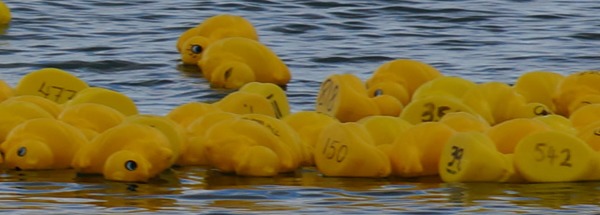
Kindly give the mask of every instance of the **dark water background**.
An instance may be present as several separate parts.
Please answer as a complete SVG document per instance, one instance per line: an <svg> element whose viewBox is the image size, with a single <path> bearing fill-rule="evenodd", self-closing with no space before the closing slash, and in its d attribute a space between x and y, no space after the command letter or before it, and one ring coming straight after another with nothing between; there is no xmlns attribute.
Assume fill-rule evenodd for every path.
<svg viewBox="0 0 600 215"><path fill-rule="evenodd" d="M596 1L529 0L525 1L474 0L448 1L269 1L119 0L4 0L12 10L13 20L9 28L0 28L0 78L15 86L19 79L28 72L47 67L55 67L71 72L94 86L104 87L119 91L133 98L143 114L165 114L176 106L193 101L211 102L219 99L231 91L211 90L206 81L192 72L196 68L181 67L174 44L182 32L212 15L228 13L244 16L256 26L261 41L277 53L291 69L293 78L286 88L292 111L312 110L320 83L329 75L337 73L353 73L366 80L379 65L396 58L411 58L431 64L447 75L464 77L477 82L498 81L513 83L522 73L538 70L554 71L565 74L583 70L600 69L600 4ZM327 178L310 168L272 178L250 178L225 175L199 167L175 168L161 175L160 179L144 184L114 183L95 177L80 177L69 171L44 171L40 172L4 171L0 175L0 212L49 214L82 213L88 214L145 212L150 213L268 213L335 214L362 213L381 214L408 212L425 214L468 213L574 213L585 214L600 210L600 183L504 184L487 183L465 184L440 183L438 179L407 179L397 178L375 179Z"/></svg>

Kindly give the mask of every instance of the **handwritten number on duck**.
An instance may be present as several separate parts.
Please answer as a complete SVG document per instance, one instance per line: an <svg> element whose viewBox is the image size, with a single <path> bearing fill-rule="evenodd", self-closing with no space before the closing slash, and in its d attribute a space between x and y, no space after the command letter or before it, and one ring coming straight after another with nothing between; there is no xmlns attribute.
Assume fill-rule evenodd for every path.
<svg viewBox="0 0 600 215"><path fill-rule="evenodd" d="M557 164L560 166L572 167L572 163L570 163L571 155L571 150L568 148L561 149L559 154L557 151L554 146L546 144L547 143L537 143L535 146L535 161L539 162L543 162L547 159L551 166L555 164L555 160L559 159L560 163Z"/></svg>
<svg viewBox="0 0 600 215"><path fill-rule="evenodd" d="M274 99L272 99L274 95L275 94L271 94L266 97L266 98L271 101L271 104L274 110L276 118L281 119L283 115L279 106L276 100Z"/></svg>
<svg viewBox="0 0 600 215"><path fill-rule="evenodd" d="M325 157L326 158L332 160L330 159L335 159L335 161L339 163L343 161L346 157L348 152L348 148L346 144L343 144L339 142L341 141L330 139L332 138L328 138L326 142L322 152Z"/></svg>
<svg viewBox="0 0 600 215"><path fill-rule="evenodd" d="M422 114L422 116L421 121L424 122L439 121L439 119L443 117L451 108L447 106L442 105L438 106L431 102L429 102L424 104L425 111Z"/></svg>
<svg viewBox="0 0 600 215"><path fill-rule="evenodd" d="M57 102L63 97L61 96L68 96L68 100L72 99L78 91L67 89L63 87L52 85L47 85L46 82L42 82L38 90L38 92L42 94L46 98L53 100Z"/></svg>
<svg viewBox="0 0 600 215"><path fill-rule="evenodd" d="M332 111L334 102L332 102L336 99L339 87L338 85L333 83L332 79L327 79L323 84L319 99L318 100L318 106L325 106L328 112Z"/></svg>
<svg viewBox="0 0 600 215"><path fill-rule="evenodd" d="M452 159L451 161L447 163L447 166L446 171L451 174L455 174L459 172L461 169L460 164L462 157L464 153L464 148L463 148L456 146L452 146L452 154L451 152ZM455 167L455 169L452 169L452 167Z"/></svg>

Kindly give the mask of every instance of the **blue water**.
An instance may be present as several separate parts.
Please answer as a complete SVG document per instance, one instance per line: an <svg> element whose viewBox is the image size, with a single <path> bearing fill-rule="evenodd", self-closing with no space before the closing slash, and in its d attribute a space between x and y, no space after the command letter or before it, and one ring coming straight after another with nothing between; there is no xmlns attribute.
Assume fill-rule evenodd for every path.
<svg viewBox="0 0 600 215"><path fill-rule="evenodd" d="M34 0L3 0L12 10L13 20L9 28L0 28L0 78L13 86L28 72L47 67L55 67L71 72L94 86L105 87L122 92L134 99L143 114L165 114L176 106L192 101L211 102L219 99L231 91L210 89L206 81L195 73L195 68L182 66L174 44L182 32L212 15L228 13L244 16L256 26L261 40L283 59L292 72L292 79L286 88L292 111L312 110L320 83L330 74L353 73L365 81L379 65L396 58L411 58L431 64L446 75L463 77L477 82L498 81L513 83L522 73L538 70L552 71L567 74L578 71L600 69L600 5L595 1L526 0L502 1L467 0L459 1L276 1L262 0L256 1L132 0L124 1L102 0L66 0L56 1ZM100 178L76 176L72 171L25 172L4 170L0 176L0 211L27 213L125 213L136 212L159 213L293 213L309 214L386 213L409 212L426 214L449 213L582 213L600 210L600 184L595 182L547 184L445 184L436 179L408 179L396 178L374 179L330 178L320 176L314 169L303 169L292 175L284 175L273 178L250 178L225 175L199 167L175 168L148 184L133 184L109 182Z"/></svg>

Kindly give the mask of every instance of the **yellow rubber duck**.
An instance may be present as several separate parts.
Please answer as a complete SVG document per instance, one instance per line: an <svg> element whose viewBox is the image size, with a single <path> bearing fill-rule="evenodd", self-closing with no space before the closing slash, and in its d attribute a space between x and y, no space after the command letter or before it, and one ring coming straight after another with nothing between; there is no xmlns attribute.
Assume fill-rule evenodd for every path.
<svg viewBox="0 0 600 215"><path fill-rule="evenodd" d="M82 103L65 107L58 117L58 119L71 125L81 130L86 136L90 140L106 130L116 126L123 122L125 115L114 109L105 105L94 103Z"/></svg>
<svg viewBox="0 0 600 215"><path fill-rule="evenodd" d="M187 134L188 138L187 142L187 146L179 158L176 162L177 165L184 166L205 166L210 165L206 156L206 141L207 143L206 135L207 131L215 124L219 122L228 119L232 119L240 116L233 113L221 111L215 111L207 113L190 123L187 127Z"/></svg>
<svg viewBox="0 0 600 215"><path fill-rule="evenodd" d="M255 93L252 93L240 91L236 91L227 95L223 98L217 102L213 103L219 109L224 111L239 114L248 114L253 113L262 114L274 117L278 116L277 115L273 105L267 98Z"/></svg>
<svg viewBox="0 0 600 215"><path fill-rule="evenodd" d="M562 82L565 77L561 74L555 72L545 71L531 71L533 72L528 72L518 77L513 87L515 88L516 92L524 96L528 103L534 102L543 104L547 107L553 112L558 111L553 101L553 97L557 92L558 85Z"/></svg>
<svg viewBox="0 0 600 215"><path fill-rule="evenodd" d="M317 111L336 118L342 122L354 122L368 116L377 115L381 113L377 104L367 95L367 91L362 82L358 77L352 74L334 74L329 76L326 80L321 83L319 92L315 102L316 107L315 110Z"/></svg>
<svg viewBox="0 0 600 215"><path fill-rule="evenodd" d="M399 117L413 124L417 124L423 122L433 122L438 121L442 118L448 113L457 112L465 112L475 114L477 114L477 112L467 105L463 103L460 99L449 96L437 95L432 95L422 98L416 99L410 102L404 109Z"/></svg>
<svg viewBox="0 0 600 215"><path fill-rule="evenodd" d="M370 89L378 83L385 82L391 82L405 87L409 97L413 95L416 89L423 84L438 77L443 76L437 69L425 63L411 59L396 59L384 63L376 69L372 75L366 82L367 89ZM408 103L402 103L405 105Z"/></svg>
<svg viewBox="0 0 600 215"><path fill-rule="evenodd" d="M356 122L363 125L367 130L372 137L376 146L384 144L392 144L399 133L400 133L413 126L412 124L407 121L397 117L376 115L378 116L372 116L366 117Z"/></svg>
<svg viewBox="0 0 600 215"><path fill-rule="evenodd" d="M170 167L173 163L171 162L174 155L168 138L159 130L146 125L134 123L123 123L100 134L88 144L81 148L76 154L72 163L73 168L79 173L90 174L103 174L106 179L118 181L137 181L142 182L147 181Z"/></svg>
<svg viewBox="0 0 600 215"><path fill-rule="evenodd" d="M15 93L13 88L7 83L3 80L0 80L0 102L1 102L13 96L14 96Z"/></svg>
<svg viewBox="0 0 600 215"><path fill-rule="evenodd" d="M190 124L198 118L202 117L206 114L217 111L221 111L219 108L212 104L201 102L189 102L184 104L180 105L169 111L166 116L177 123L179 123L182 127L186 128Z"/></svg>
<svg viewBox="0 0 600 215"><path fill-rule="evenodd" d="M444 182L508 182L518 177L515 169L513 166L513 161L510 156L503 154L496 150L496 146L488 136L480 132L474 131L469 131L465 132L460 132L453 135L444 146L441 155L439 166L439 175Z"/></svg>
<svg viewBox="0 0 600 215"><path fill-rule="evenodd" d="M275 112L275 117L279 119L286 116L290 114L290 109L289 104L286 93L281 87L272 83L250 82L239 89L239 91L246 92L255 93L265 97L269 100L272 105Z"/></svg>
<svg viewBox="0 0 600 215"><path fill-rule="evenodd" d="M527 136L520 141L516 147L514 154L514 163L516 168L528 182L567 182L589 180L596 180L600 179L600 172L597 170L600 165L600 154L592 149L589 145L579 138L574 135L559 131L550 130L536 133Z"/></svg>
<svg viewBox="0 0 600 215"><path fill-rule="evenodd" d="M326 176L341 177L387 177L391 171L389 158L385 153L379 150L375 144L373 139L364 125L354 122L349 122L345 123L332 123L323 129L317 141L314 153L315 164L320 173Z"/></svg>
<svg viewBox="0 0 600 215"><path fill-rule="evenodd" d="M451 112L446 114L438 121L445 124L452 128L456 131L460 132L473 131L484 132L491 127L488 122L478 115L472 113L466 112Z"/></svg>
<svg viewBox="0 0 600 215"><path fill-rule="evenodd" d="M585 142L595 151L596 151L600 152L600 121L596 121L596 122L591 123L579 128L576 133L576 136Z"/></svg>
<svg viewBox="0 0 600 215"><path fill-rule="evenodd" d="M288 172L295 171L299 166L299 162L295 158L294 152L292 148L284 143L268 128L254 121L240 118L236 118L223 120L213 125L206 133L206 155L209 161L210 165L223 172L249 176L274 176L281 172ZM255 152L260 154L254 154Z"/></svg>
<svg viewBox="0 0 600 215"><path fill-rule="evenodd" d="M379 82L370 85L367 89L367 93L369 97L376 97L384 95L390 96L396 99L405 107L411 100L411 96L408 91L405 87L397 83L389 81Z"/></svg>
<svg viewBox="0 0 600 215"><path fill-rule="evenodd" d="M302 164L305 166L314 166L314 149L319 135L323 129L325 127L334 122L339 122L338 120L330 116L314 111L299 111L286 116L282 118L282 121L288 124L298 134L302 141L302 147L304 147L303 151L308 153L307 160Z"/></svg>
<svg viewBox="0 0 600 215"><path fill-rule="evenodd" d="M20 124L13 129L2 144L0 148L5 158L5 167L10 169L31 170L66 169L71 167L71 162L76 152L82 147L88 144L88 142L84 135L72 126L52 118L40 118L26 121Z"/></svg>
<svg viewBox="0 0 600 215"><path fill-rule="evenodd" d="M43 69L31 72L21 78L15 88L16 95L34 95L44 97L61 104L75 97L80 91L89 87L87 83L72 74L60 69L52 68L45 68Z"/></svg>
<svg viewBox="0 0 600 215"><path fill-rule="evenodd" d="M551 130L551 128L543 122L529 118L517 118L502 122L493 126L485 132L496 146L496 149L500 152L504 154L512 154L514 151L517 144L525 137L531 134L543 131Z"/></svg>
<svg viewBox="0 0 600 215"><path fill-rule="evenodd" d="M152 115L142 115L138 114L129 116L124 119L124 123L137 123L155 128L162 132L169 140L170 148L173 152L173 156L169 162L173 164L178 160L180 155L187 149L187 137L186 130L179 124L168 118L164 116Z"/></svg>
<svg viewBox="0 0 600 215"><path fill-rule="evenodd" d="M450 96L454 98L461 98L468 91L473 88L477 86L477 84L469 80L460 77L450 76L441 76L424 83L415 90L412 96L412 100L416 100L430 96Z"/></svg>
<svg viewBox="0 0 600 215"><path fill-rule="evenodd" d="M560 131L572 134L577 134L578 130L574 127L571 121L567 118L561 115L555 114L549 114L551 115L537 116L531 119L539 121L545 124L551 129L558 131Z"/></svg>
<svg viewBox="0 0 600 215"><path fill-rule="evenodd" d="M84 103L95 103L102 104L115 109L127 116L132 115L138 114L138 109L134 102L131 98L124 94L116 91L104 88L98 87L89 87L84 89L77 93L77 95L66 103L66 106Z"/></svg>
<svg viewBox="0 0 600 215"><path fill-rule="evenodd" d="M0 103L0 142L4 141L6 137L12 129L20 124L25 121L30 119L43 118L55 118L52 114L37 105L30 102L20 101L13 101L15 102Z"/></svg>
<svg viewBox="0 0 600 215"><path fill-rule="evenodd" d="M600 71L582 71L567 75L558 85L557 92L553 100L556 106L558 114L568 117L580 107L592 103L600 103Z"/></svg>
<svg viewBox="0 0 600 215"><path fill-rule="evenodd" d="M397 99L390 95L380 95L375 97L371 97L371 99L377 106L380 112L380 115L398 117L401 113L404 108L404 105Z"/></svg>
<svg viewBox="0 0 600 215"><path fill-rule="evenodd" d="M10 9L6 4L1 1L0 2L0 25L5 25L9 24L12 18L11 14Z"/></svg>
<svg viewBox="0 0 600 215"><path fill-rule="evenodd" d="M198 25L185 31L178 39L176 47L181 54L183 63L188 64L196 64L202 57L203 51L207 49L209 45L221 39L231 37L242 37L258 41L259 40L257 32L251 22L243 17L229 14L220 14L208 18Z"/></svg>
<svg viewBox="0 0 600 215"><path fill-rule="evenodd" d="M48 99L39 96L29 95L22 95L20 96L13 96L1 102L6 104L6 103L18 101L30 102L40 107L45 110L53 116L56 117L62 112L63 107L57 103Z"/></svg>
<svg viewBox="0 0 600 215"><path fill-rule="evenodd" d="M237 89L247 83L256 81L257 82L271 83L282 86L287 85L291 78L291 74L287 66L270 48L263 44L254 40L238 37L233 37L220 40L210 45L204 52L202 59L198 61L198 65L202 72L204 77L210 82L211 87L218 88Z"/></svg>
<svg viewBox="0 0 600 215"><path fill-rule="evenodd" d="M581 128L586 127L586 126L595 122L600 121L600 104L589 104L579 108L570 114L570 116L568 117L572 124L574 128Z"/></svg>
<svg viewBox="0 0 600 215"><path fill-rule="evenodd" d="M443 148L449 138L456 133L453 129L445 124L438 122L423 122L410 127L396 137L392 147L388 150L392 166L392 175L404 177L408 177L431 176L438 175L440 159Z"/></svg>

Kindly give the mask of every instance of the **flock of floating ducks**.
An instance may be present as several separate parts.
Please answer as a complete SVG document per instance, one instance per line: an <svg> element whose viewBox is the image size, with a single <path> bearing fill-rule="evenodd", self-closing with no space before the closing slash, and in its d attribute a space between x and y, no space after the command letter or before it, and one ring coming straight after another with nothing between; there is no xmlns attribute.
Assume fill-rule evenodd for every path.
<svg viewBox="0 0 600 215"><path fill-rule="evenodd" d="M365 82L353 74L331 74L321 84L313 110L291 112L283 86L291 80L290 71L274 52L258 41L258 34L250 22L239 16L223 14L211 17L180 35L176 47L183 63L196 65L213 88L237 89L220 100L212 103L192 102L177 106L164 115L139 114L134 101L125 94L106 88L94 87L69 72L54 68L44 68L24 75L14 87L0 79L0 147L2 166L6 169L29 170L73 169L79 174L97 174L114 181L145 182L174 166L204 166L221 172L245 176L269 177L296 171L306 167L315 167L323 176L342 177L414 177L437 176L446 182L555 182L600 180L600 71L581 71L567 75L546 71L525 72L511 85L500 82L475 83L462 77L446 76L428 64L410 59L397 59L381 64ZM0 1L0 23L10 23L10 11Z"/></svg>

